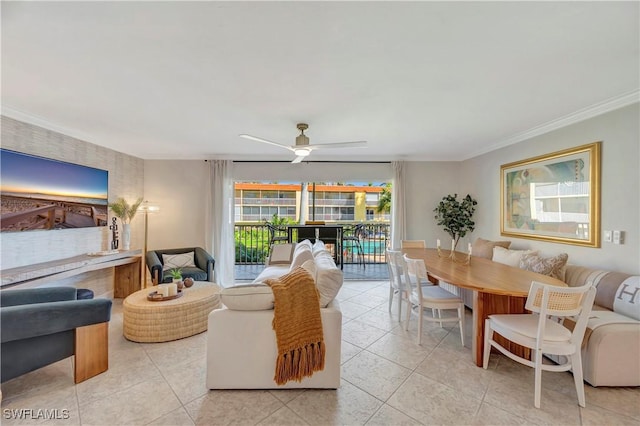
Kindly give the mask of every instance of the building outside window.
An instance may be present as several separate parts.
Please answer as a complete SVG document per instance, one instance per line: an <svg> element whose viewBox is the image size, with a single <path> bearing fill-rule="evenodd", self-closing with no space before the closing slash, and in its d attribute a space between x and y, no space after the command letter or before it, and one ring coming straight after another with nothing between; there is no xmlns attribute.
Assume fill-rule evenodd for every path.
<svg viewBox="0 0 640 426"><path fill-rule="evenodd" d="M349 222L380 221L384 222L389 220L388 214L377 212L377 206L382 190L382 184L340 183L308 183L308 220L316 220L332 222ZM274 216L294 222L298 222L301 200L301 193L302 185L297 183L242 182L237 182L235 186L235 222L258 222L271 221Z"/></svg>

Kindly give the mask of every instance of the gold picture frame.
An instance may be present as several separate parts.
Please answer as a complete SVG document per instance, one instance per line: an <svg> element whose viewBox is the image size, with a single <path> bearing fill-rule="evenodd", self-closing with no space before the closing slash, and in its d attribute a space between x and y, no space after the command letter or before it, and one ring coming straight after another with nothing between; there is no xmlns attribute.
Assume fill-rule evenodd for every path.
<svg viewBox="0 0 640 426"><path fill-rule="evenodd" d="M600 183L601 141L507 164L501 165L501 235L522 238L592 247L600 247Z"/></svg>

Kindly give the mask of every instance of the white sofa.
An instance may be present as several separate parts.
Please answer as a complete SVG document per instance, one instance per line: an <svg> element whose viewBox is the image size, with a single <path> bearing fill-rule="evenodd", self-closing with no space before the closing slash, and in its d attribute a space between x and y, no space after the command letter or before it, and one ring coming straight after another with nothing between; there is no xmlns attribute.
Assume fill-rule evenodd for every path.
<svg viewBox="0 0 640 426"><path fill-rule="evenodd" d="M640 302L639 277L617 272L600 270L574 265L566 265L565 282L570 286L581 286L589 282L598 289L588 324L586 343L582 348L583 378L593 386L640 386L640 314Z"/></svg>
<svg viewBox="0 0 640 426"><path fill-rule="evenodd" d="M340 372L342 315L338 302L334 299L343 282L342 272L336 266L330 254L320 241L312 246L309 241L289 246L292 257L276 259L274 254L287 252L284 244L273 251L265 269L255 280L256 285L267 279L282 276L311 259L315 267L316 284L319 289L325 348L325 369L299 382L291 381L282 386L276 385L274 378L277 350L275 333L272 327L273 313L273 295L268 287L257 285L252 287L242 286L222 290L221 298L224 308L211 311L208 319L207 344L207 375L206 384L209 389L277 389L300 388L338 388L340 384Z"/></svg>

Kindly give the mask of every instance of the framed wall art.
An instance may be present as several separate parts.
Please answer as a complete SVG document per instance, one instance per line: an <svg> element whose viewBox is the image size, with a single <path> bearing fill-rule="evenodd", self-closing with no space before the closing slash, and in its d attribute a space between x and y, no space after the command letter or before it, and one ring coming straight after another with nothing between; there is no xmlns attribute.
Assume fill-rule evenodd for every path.
<svg viewBox="0 0 640 426"><path fill-rule="evenodd" d="M507 164L501 165L501 235L593 247L600 247L600 173L601 141Z"/></svg>

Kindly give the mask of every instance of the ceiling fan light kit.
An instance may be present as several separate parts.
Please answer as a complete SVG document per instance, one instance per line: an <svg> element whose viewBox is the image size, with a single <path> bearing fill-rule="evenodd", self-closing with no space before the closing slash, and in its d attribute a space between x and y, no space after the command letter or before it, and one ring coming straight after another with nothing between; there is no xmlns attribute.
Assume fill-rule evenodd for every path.
<svg viewBox="0 0 640 426"><path fill-rule="evenodd" d="M295 156L307 156L311 154L310 150L303 148L298 148L294 149Z"/></svg>
<svg viewBox="0 0 640 426"><path fill-rule="evenodd" d="M298 123L296 126L301 133L296 138L296 142L294 146L289 146L258 137L246 134L241 134L238 136L251 140L277 146L291 151L297 156L291 163L299 163L306 157L310 155L312 151L316 149L337 148L344 148L365 147L367 143L366 141L347 142L339 143L321 144L309 145L309 138L303 133L308 128L308 124L304 123Z"/></svg>

